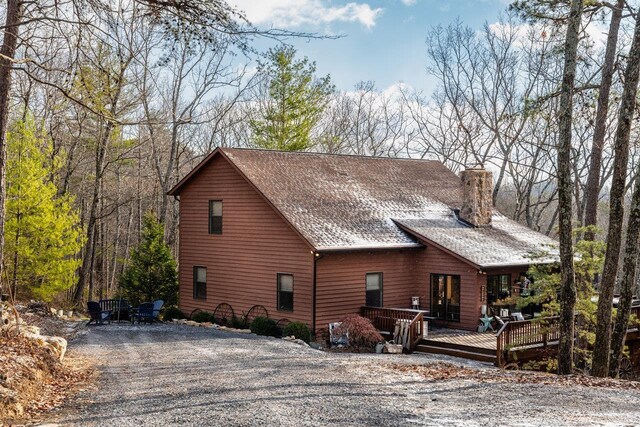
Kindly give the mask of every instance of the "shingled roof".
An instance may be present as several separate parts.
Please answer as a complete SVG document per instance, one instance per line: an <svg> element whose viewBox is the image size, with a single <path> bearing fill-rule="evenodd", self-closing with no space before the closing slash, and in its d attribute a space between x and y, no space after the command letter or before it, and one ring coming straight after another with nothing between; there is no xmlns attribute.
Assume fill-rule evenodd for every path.
<svg viewBox="0 0 640 427"><path fill-rule="evenodd" d="M474 265L479 268L484 268L541 264L557 262L559 258L558 243L545 235L532 230L496 212L492 216L492 223L490 227L473 227L459 220L454 212L431 213L428 218L396 220L397 224L404 230L413 235L421 241L433 244Z"/></svg>
<svg viewBox="0 0 640 427"><path fill-rule="evenodd" d="M307 241L316 251L418 247L431 237L430 227L441 231L443 227L435 227L434 218L449 218L462 204L462 185L460 179L440 162L428 160L396 159L359 156L243 149L218 148L168 193L178 195L181 187L216 155L223 155ZM491 242L502 249L491 252L508 254L533 235L548 238L510 221L510 225L495 230ZM449 221L448 225L454 226L455 242L439 238L437 244L457 252L461 246L476 244L483 234L492 234L466 225L464 229ZM495 258L489 262L469 256L468 260L476 265L512 264L514 259L522 259L521 254L508 260ZM487 250L488 241L482 249Z"/></svg>

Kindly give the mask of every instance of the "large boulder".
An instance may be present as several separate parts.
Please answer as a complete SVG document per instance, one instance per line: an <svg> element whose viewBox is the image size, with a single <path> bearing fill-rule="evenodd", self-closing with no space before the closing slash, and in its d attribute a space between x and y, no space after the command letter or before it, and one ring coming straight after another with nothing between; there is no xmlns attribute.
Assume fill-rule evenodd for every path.
<svg viewBox="0 0 640 427"><path fill-rule="evenodd" d="M67 340L61 337L53 336L44 336L39 334L39 330L35 333L25 330L21 330L21 334L26 337L36 342L39 346L48 349L61 363L65 355L67 347Z"/></svg>

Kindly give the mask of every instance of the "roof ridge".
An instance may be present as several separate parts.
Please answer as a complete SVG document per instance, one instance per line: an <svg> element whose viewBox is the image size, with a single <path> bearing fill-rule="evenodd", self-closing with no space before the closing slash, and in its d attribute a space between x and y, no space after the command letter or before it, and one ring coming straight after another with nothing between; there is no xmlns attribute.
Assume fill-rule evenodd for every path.
<svg viewBox="0 0 640 427"><path fill-rule="evenodd" d="M267 149L244 147L217 147L222 151L226 152L231 151L247 151L260 152L279 153L287 155L309 155L318 156L337 157L356 158L376 160L410 161L419 162L432 162L440 164L446 167L440 160L428 159L420 159L404 157L393 157L375 156L355 154L333 153L328 153L308 151L287 151L272 149Z"/></svg>

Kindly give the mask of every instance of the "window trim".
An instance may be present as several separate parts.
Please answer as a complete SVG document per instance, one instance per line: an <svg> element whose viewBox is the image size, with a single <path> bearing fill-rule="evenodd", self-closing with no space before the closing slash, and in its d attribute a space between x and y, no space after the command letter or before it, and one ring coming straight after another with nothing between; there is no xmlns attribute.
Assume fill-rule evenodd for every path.
<svg viewBox="0 0 640 427"><path fill-rule="evenodd" d="M209 199L208 202L208 235L223 235L223 224L224 208L224 204L222 199ZM213 203L215 203L218 202L221 204L221 215L219 216L220 220L220 228L219 232L214 232L213 227L213 217L214 219L213 210Z"/></svg>
<svg viewBox="0 0 640 427"><path fill-rule="evenodd" d="M380 295L380 306L378 307L384 307L384 287L383 285L384 281L383 272L369 272L365 273L365 306L367 303L367 292L369 292L367 289L367 276L370 275L378 275L379 277L380 283L380 287L379 291Z"/></svg>
<svg viewBox="0 0 640 427"><path fill-rule="evenodd" d="M207 273L207 267L200 265L194 265L192 270L193 280L193 299L202 300L207 300L207 281L206 277ZM205 282L201 282L197 282L197 269L205 269ZM201 284L204 283L204 296L197 296L197 287L199 283Z"/></svg>
<svg viewBox="0 0 640 427"><path fill-rule="evenodd" d="M278 272L277 275L276 311L283 312L293 312L295 307L294 292L295 294L295 277L293 273ZM292 280L291 302L291 308L289 309L285 308L281 308L280 299L281 289L280 290L281 285L280 278L282 276L291 276ZM283 291L286 292L288 291Z"/></svg>

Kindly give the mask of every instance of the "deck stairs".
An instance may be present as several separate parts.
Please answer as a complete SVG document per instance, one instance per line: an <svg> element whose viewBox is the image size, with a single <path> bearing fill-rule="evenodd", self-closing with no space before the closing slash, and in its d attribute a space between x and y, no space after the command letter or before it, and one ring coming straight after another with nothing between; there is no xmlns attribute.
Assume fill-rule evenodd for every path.
<svg viewBox="0 0 640 427"><path fill-rule="evenodd" d="M439 354L457 357L495 364L497 361L496 350L482 347L452 342L447 342L439 340L432 340L424 337L418 344L415 349L416 352L435 354Z"/></svg>

